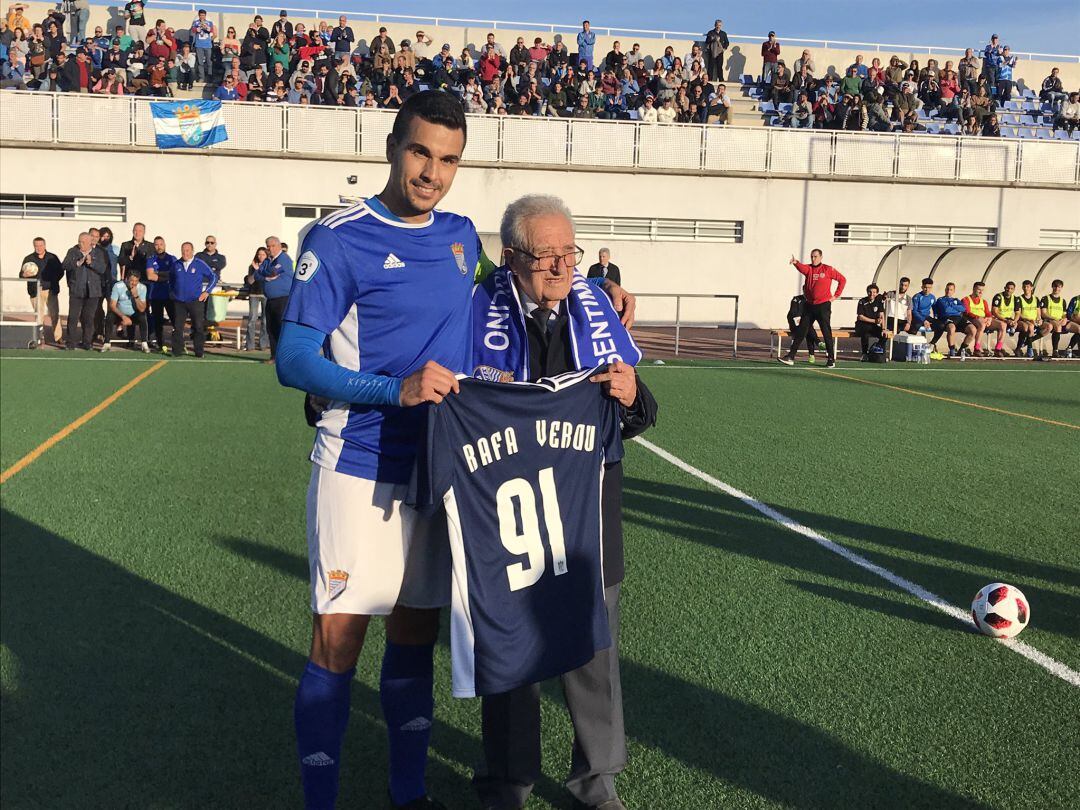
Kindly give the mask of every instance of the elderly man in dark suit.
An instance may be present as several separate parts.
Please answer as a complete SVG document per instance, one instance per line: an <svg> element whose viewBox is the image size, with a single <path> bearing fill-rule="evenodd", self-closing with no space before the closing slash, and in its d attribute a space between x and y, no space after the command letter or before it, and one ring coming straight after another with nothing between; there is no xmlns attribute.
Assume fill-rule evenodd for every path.
<svg viewBox="0 0 1080 810"><path fill-rule="evenodd" d="M619 267L610 261L610 250L606 247L600 249L598 257L598 262L590 266L587 276L589 278L599 278L610 279L613 283L621 285L621 275Z"/></svg>
<svg viewBox="0 0 1080 810"><path fill-rule="evenodd" d="M590 319L588 327L575 322L575 303L591 295L592 286L574 277L583 254L575 243L572 217L560 199L545 195L528 195L509 205L500 228L505 264L484 281L473 299L475 308L491 289L510 278L515 299L510 305L523 317L525 329L511 331L506 339L528 344L507 347L507 354L521 359L522 367L511 369L515 379L533 380L600 364L595 346L587 347L585 335L598 323ZM624 574L621 514L622 464L618 462L605 467L601 493L603 578L612 646L599 652L588 664L562 676L563 689L575 731L570 774L566 784L578 808L625 810L615 790L615 777L627 764L618 655L619 593ZM483 766L473 779L484 809L522 808L541 773L540 713L540 686L534 684L482 699ZM655 423L657 403L631 366L641 355L613 310L607 313L606 332L614 337L600 353L610 360L603 372L591 378L619 403L623 438L631 438ZM609 264L615 273L606 277L617 283L618 269ZM620 350L628 362L610 357ZM474 342L484 343L484 336L474 334Z"/></svg>
<svg viewBox="0 0 1080 810"><path fill-rule="evenodd" d="M95 248L90 233L84 232L79 235L77 244L69 249L62 263L67 280L69 295L69 307L67 327L66 348L71 351L78 347L85 350L92 349L94 317L103 296L103 286L108 270L108 262L102 251ZM80 322L82 328L80 341L77 329Z"/></svg>

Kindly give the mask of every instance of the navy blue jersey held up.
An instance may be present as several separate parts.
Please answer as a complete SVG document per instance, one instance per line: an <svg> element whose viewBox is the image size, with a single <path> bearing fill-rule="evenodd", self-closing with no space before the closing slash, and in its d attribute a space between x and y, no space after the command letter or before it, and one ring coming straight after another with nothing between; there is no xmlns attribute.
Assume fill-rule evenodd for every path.
<svg viewBox="0 0 1080 810"><path fill-rule="evenodd" d="M622 450L617 404L587 379L596 371L588 369L533 383L498 383L461 378L460 391L429 410L425 447L419 452L411 499L419 508L429 510L445 504L453 561L452 637L453 695L460 697L496 694L575 670L611 644L606 614L602 576L600 496L603 465L621 460Z"/></svg>

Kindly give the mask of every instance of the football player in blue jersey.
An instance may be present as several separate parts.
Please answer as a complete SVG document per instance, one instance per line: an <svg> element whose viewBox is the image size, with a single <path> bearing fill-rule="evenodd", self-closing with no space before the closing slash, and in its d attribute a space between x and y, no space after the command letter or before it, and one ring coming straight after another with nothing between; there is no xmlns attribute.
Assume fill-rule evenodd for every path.
<svg viewBox="0 0 1080 810"><path fill-rule="evenodd" d="M472 287L493 266L484 260L475 227L468 218L434 209L451 188L466 143L466 122L460 102L450 94L428 90L411 97L398 112L385 149L391 173L384 189L377 195L314 223L301 247L277 353L277 372L280 382L330 402L319 414L306 507L313 632L310 656L297 691L294 716L306 808L332 808L336 801L342 742L349 714L350 685L371 615L386 615L386 643L380 679L380 697L388 735L390 800L394 808L441 808L426 794L424 775L433 714L433 652L441 607L449 603L450 569L444 514L429 520L403 503L427 409L458 389L455 373L466 371ZM610 282L603 284L625 322L632 322L634 299Z"/></svg>

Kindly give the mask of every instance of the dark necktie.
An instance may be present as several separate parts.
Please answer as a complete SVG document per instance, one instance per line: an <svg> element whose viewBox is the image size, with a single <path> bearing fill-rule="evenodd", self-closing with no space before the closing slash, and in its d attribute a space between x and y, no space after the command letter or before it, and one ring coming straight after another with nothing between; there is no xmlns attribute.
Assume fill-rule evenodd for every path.
<svg viewBox="0 0 1080 810"><path fill-rule="evenodd" d="M539 328L541 333L545 338L548 336L550 328L550 316L552 312L551 308L542 307L538 307L530 314Z"/></svg>

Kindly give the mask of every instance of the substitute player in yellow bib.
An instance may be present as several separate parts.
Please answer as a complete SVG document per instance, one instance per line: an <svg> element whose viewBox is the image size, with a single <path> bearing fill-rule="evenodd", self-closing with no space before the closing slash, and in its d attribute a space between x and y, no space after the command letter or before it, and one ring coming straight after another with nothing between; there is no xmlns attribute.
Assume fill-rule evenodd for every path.
<svg viewBox="0 0 1080 810"><path fill-rule="evenodd" d="M1016 357L1024 357L1026 345L1026 356L1030 358L1034 356L1033 342L1040 334L1039 325L1040 321L1039 302L1034 293L1034 284L1030 279L1022 282L1022 294L1016 297L1017 324L1018 340L1015 352Z"/></svg>
<svg viewBox="0 0 1080 810"><path fill-rule="evenodd" d="M1043 335L1050 334L1052 346L1052 356L1043 350L1040 357L1045 358L1049 356L1058 358L1062 356L1059 347L1061 334L1065 329L1068 322L1066 315L1066 302L1062 294L1064 283L1061 279L1054 279L1051 286L1051 293L1043 297L1040 301L1040 314L1043 320Z"/></svg>
<svg viewBox="0 0 1080 810"><path fill-rule="evenodd" d="M995 295L992 302L992 314L993 320L991 329L997 331L997 340L994 352L995 357L1005 357L1003 342L1006 334L1012 334L1018 321L1014 282L1008 281L1002 292Z"/></svg>

